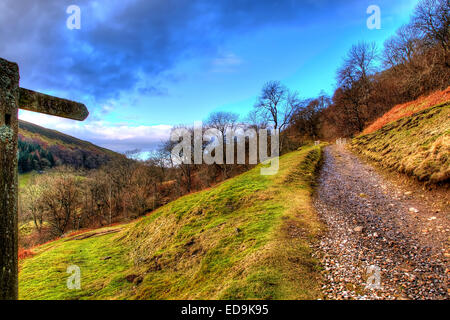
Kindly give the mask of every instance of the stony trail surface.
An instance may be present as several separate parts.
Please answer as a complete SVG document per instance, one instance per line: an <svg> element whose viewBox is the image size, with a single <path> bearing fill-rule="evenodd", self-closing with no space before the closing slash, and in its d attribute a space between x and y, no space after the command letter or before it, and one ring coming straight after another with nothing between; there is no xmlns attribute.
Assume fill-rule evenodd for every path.
<svg viewBox="0 0 450 320"><path fill-rule="evenodd" d="M320 173L318 189L314 201L316 209L327 227L325 234L318 245L317 255L321 260L324 267L324 280L323 291L327 299L449 299L449 258L450 214L449 210L435 210L416 192L406 192L398 185L382 176L343 146L334 145L324 148L324 164Z"/></svg>

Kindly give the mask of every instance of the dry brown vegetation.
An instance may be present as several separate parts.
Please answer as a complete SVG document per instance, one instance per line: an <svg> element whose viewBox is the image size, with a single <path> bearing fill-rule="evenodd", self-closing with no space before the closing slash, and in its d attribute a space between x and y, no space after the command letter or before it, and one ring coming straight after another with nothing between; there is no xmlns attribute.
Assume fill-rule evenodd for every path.
<svg viewBox="0 0 450 320"><path fill-rule="evenodd" d="M446 89L441 91L441 90L436 91L429 95L423 96L413 101L402 104L397 105L382 116L366 128L364 130L362 133L365 134L371 133L381 128L385 125L389 123L393 122L399 119L410 116L420 111L428 108L434 106L450 101L450 86Z"/></svg>
<svg viewBox="0 0 450 320"><path fill-rule="evenodd" d="M450 105L448 100L447 102L421 111L411 116L402 118L386 125L374 132L356 137L352 143L354 149L385 167L407 174L421 181L444 184L450 182Z"/></svg>

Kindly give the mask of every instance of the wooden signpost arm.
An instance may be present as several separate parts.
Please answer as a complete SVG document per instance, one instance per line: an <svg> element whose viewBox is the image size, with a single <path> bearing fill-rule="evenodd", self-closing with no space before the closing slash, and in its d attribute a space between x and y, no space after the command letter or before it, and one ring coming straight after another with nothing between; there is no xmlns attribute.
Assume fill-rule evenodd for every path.
<svg viewBox="0 0 450 320"><path fill-rule="evenodd" d="M83 121L88 117L89 113L85 105L80 103L47 95L27 89L19 88L19 108L25 110L46 114L74 120Z"/></svg>
<svg viewBox="0 0 450 320"><path fill-rule="evenodd" d="M18 146L18 108L60 117L82 121L90 114L83 104L64 99L54 97L19 87L19 69L17 64L0 58L0 300L18 299L18 156L17 152Z"/></svg>

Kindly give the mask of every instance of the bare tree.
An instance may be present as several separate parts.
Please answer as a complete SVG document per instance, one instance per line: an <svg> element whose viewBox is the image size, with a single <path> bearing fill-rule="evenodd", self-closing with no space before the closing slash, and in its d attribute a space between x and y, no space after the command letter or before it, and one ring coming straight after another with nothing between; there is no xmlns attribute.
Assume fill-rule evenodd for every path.
<svg viewBox="0 0 450 320"><path fill-rule="evenodd" d="M237 128L239 116L238 114L229 112L215 112L210 114L206 122L206 128L212 128L216 129L220 131L224 140L228 139L227 138L227 132L232 132ZM226 163L226 161L223 161L223 164L215 164L215 167L221 170L224 178L229 178L229 173L232 169L232 165ZM222 143L223 149L222 154L226 156L226 151L227 143Z"/></svg>
<svg viewBox="0 0 450 320"><path fill-rule="evenodd" d="M234 129L238 123L239 115L235 113L229 112L215 112L210 114L206 122L207 127L218 129L222 134L225 138L225 136L227 129Z"/></svg>
<svg viewBox="0 0 450 320"><path fill-rule="evenodd" d="M321 95L314 99L308 99L303 101L293 117L293 127L301 134L315 140L319 136L320 132L320 126L322 111L329 107L331 100L325 93L321 93Z"/></svg>
<svg viewBox="0 0 450 320"><path fill-rule="evenodd" d="M183 185L185 188L187 193L191 192L193 188L193 178L195 166L194 161L195 152L191 152L191 154L189 155L180 154L176 155L177 160L171 159L174 166L180 169L180 174L177 175L178 190L182 193ZM191 139L190 144L193 151L194 148L195 140L196 138L194 134L194 127L190 127L182 125L179 125L172 128L172 130L176 130L180 129L187 130ZM173 141L169 140L166 145L166 147L172 154L173 147L180 141ZM200 141L201 144L204 141ZM179 138L182 139L182 137Z"/></svg>
<svg viewBox="0 0 450 320"><path fill-rule="evenodd" d="M42 195L41 200L41 204L43 209L46 214L46 219L50 224L52 233L56 236L61 236L67 229L70 222L74 220L79 204L80 204L79 181L76 176L65 169L62 172L49 178L52 181Z"/></svg>
<svg viewBox="0 0 450 320"><path fill-rule="evenodd" d="M376 68L375 65L377 57L377 48L375 43L360 42L356 45L353 45L344 59L344 64L338 71L338 81L341 86L345 88L351 87L358 82L367 82L370 76L376 72Z"/></svg>
<svg viewBox="0 0 450 320"><path fill-rule="evenodd" d="M358 131L362 131L366 122L365 112L368 108L370 93L372 85L371 80L376 71L377 48L375 43L360 42L356 45L353 45L345 57L343 66L338 71L337 76L338 84L342 89L339 96L339 100L345 110L345 114L350 122L353 123Z"/></svg>
<svg viewBox="0 0 450 320"><path fill-rule="evenodd" d="M261 118L258 113L259 113L257 109L252 109L248 114L245 120L245 123L246 121L248 127L251 128L255 129L257 131L260 129L264 129L268 127L268 123L266 119Z"/></svg>
<svg viewBox="0 0 450 320"><path fill-rule="evenodd" d="M41 234L44 220L44 213L39 202L41 196L43 192L46 188L44 181L37 182L39 183L34 182L27 185L22 193L21 202L22 211L25 215L25 217L32 220L35 226L36 230Z"/></svg>
<svg viewBox="0 0 450 320"><path fill-rule="evenodd" d="M147 160L146 159L146 164L149 166L158 168L160 170L157 172L155 172L155 175L158 179L160 184L162 184L166 178L166 173L169 167L173 166L171 159L171 155L170 150L167 150L165 143L162 143L154 152L153 151Z"/></svg>
<svg viewBox="0 0 450 320"><path fill-rule="evenodd" d="M257 102L254 107L254 114L258 116L263 122L267 123L276 130L278 129L280 133L280 150L283 146L283 136L282 132L290 122L294 113L300 102L297 92L292 92L278 81L270 81L265 84L259 97Z"/></svg>
<svg viewBox="0 0 450 320"><path fill-rule="evenodd" d="M444 55L446 65L449 66L449 50L450 28L450 2L447 0L421 0L418 4L415 10L413 18L413 25L422 38L431 46L432 46L436 43L440 45Z"/></svg>
<svg viewBox="0 0 450 320"><path fill-rule="evenodd" d="M416 31L413 26L413 25L409 24L401 27L397 30L395 35L385 41L384 45L383 56L383 63L386 67L390 68L391 67L395 68L399 65L406 66L411 63L414 56L420 52L421 40L417 36Z"/></svg>
<svg viewBox="0 0 450 320"><path fill-rule="evenodd" d="M264 120L272 124L273 128L281 131L286 124L285 120L288 116L290 114L287 102L289 92L287 88L277 81L271 81L266 83L263 87L261 94L255 106L255 110L260 117Z"/></svg>

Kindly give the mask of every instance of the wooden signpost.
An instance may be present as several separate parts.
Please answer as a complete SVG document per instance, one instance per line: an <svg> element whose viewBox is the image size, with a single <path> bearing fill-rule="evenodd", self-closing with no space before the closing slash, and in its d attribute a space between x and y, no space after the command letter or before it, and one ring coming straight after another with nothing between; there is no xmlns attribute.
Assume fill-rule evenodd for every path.
<svg viewBox="0 0 450 320"><path fill-rule="evenodd" d="M19 69L17 64L0 58L0 300L18 299L18 153L18 108L22 109L81 121L85 120L89 114L85 105L75 102L50 96L19 87Z"/></svg>

